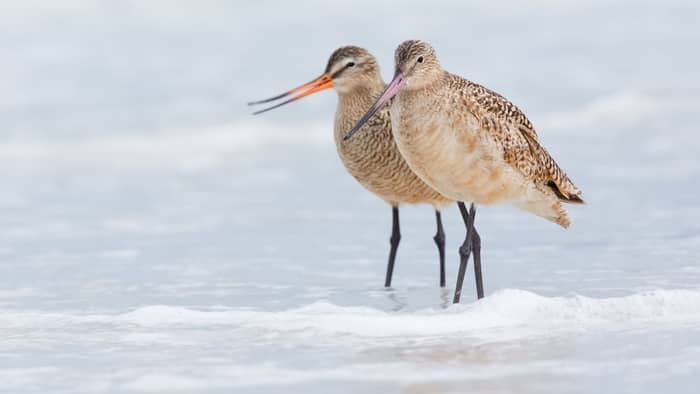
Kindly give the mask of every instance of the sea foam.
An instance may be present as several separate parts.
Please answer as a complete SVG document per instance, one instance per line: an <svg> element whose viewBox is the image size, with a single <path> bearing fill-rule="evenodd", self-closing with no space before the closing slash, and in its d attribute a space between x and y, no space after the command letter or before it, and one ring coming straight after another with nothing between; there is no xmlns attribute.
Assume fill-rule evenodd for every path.
<svg viewBox="0 0 700 394"><path fill-rule="evenodd" d="M410 338L432 336L457 335L487 339L495 335L506 337L526 335L552 335L583 330L642 328L667 324L674 325L700 324L700 290L657 290L620 297L602 298L591 298L578 295L547 297L523 290L505 289L490 295L480 301L441 309L427 309L411 312L388 312L363 306L339 306L322 300L299 308L277 311L231 309L203 310L161 305L144 306L128 312L115 314L85 314L0 311L0 326L6 328L44 328L91 324L111 325L127 329L142 327L152 329L182 328L199 329L212 328L255 329L262 332L315 334L326 337L349 336L368 338Z"/></svg>

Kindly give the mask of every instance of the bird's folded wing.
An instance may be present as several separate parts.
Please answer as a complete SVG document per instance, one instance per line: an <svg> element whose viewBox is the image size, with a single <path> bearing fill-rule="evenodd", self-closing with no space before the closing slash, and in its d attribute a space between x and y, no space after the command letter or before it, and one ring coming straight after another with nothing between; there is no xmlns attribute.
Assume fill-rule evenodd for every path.
<svg viewBox="0 0 700 394"><path fill-rule="evenodd" d="M505 161L518 170L527 178L545 187L549 188L563 201L573 203L582 203L581 192L573 183L541 144L533 125L520 109L503 96L487 88L471 82L469 88L471 98L470 102L475 106L471 111L479 120L482 128L486 129L488 135L495 139L503 149L503 156Z"/></svg>

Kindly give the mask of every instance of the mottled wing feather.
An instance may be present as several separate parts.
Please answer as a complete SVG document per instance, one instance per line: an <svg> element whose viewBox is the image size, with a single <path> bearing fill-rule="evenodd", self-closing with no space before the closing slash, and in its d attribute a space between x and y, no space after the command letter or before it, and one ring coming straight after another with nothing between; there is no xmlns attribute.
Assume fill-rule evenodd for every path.
<svg viewBox="0 0 700 394"><path fill-rule="evenodd" d="M532 139L537 140L537 135L534 127L526 116L522 112L519 108L502 95L483 86L469 81L469 87L477 103L488 115L501 122L517 125L521 132L525 133Z"/></svg>
<svg viewBox="0 0 700 394"><path fill-rule="evenodd" d="M482 126L488 130L490 135L497 139L503 150L504 159L512 166L517 169L527 177L542 186L550 188L561 200L574 203L584 203L580 197L581 192L573 183L539 142L537 134L532 124L520 109L503 96L476 83L468 82L468 89L473 102L475 115L480 121Z"/></svg>
<svg viewBox="0 0 700 394"><path fill-rule="evenodd" d="M537 140L533 140L528 133L522 133L528 144L532 155L543 170L544 178L548 187L552 189L561 200L572 203L584 203L581 197L581 191L579 190L546 150Z"/></svg>

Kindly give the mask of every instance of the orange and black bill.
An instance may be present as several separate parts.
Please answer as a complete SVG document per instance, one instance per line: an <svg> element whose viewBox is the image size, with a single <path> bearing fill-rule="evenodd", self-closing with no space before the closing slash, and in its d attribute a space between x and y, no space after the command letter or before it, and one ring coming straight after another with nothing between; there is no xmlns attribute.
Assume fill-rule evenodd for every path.
<svg viewBox="0 0 700 394"><path fill-rule="evenodd" d="M248 105L255 105L267 103L291 96L289 99L275 105L257 111L252 114L256 115L274 109L307 96L333 87L333 81L331 75L327 73L325 73L312 81L284 93L264 100L249 102Z"/></svg>

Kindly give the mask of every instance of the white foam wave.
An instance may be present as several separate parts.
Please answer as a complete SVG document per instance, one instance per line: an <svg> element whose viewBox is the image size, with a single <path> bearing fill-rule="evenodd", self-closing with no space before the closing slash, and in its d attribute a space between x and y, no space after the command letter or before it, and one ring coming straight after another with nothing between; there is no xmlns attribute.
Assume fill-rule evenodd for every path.
<svg viewBox="0 0 700 394"><path fill-rule="evenodd" d="M647 327L667 323L700 324L700 290L659 290L622 297L604 298L591 298L577 295L566 297L545 297L524 290L507 289L495 293L478 302L450 307L444 310L432 309L413 312L387 312L365 307L345 307L323 302L317 302L307 306L278 312L253 310L226 310L204 311L172 306L159 305L142 307L130 312L112 315L89 315L0 311L0 327L9 328L64 327L72 325L105 324L123 327L141 327L166 329L174 327L197 328L229 327L291 333L317 334L325 337L352 336L367 338L400 338L429 337L456 334L486 339L483 333L496 333L501 336L544 335L572 331L637 327Z"/></svg>

